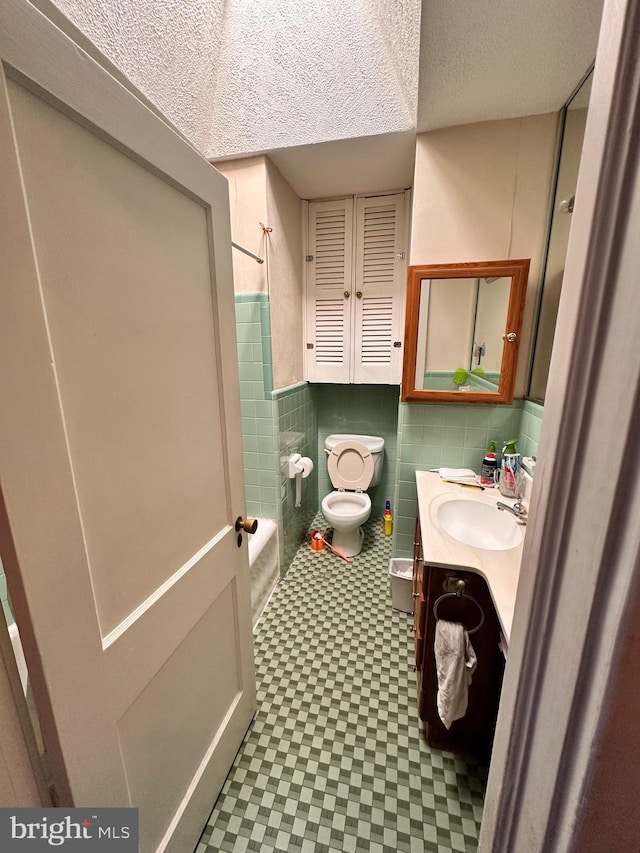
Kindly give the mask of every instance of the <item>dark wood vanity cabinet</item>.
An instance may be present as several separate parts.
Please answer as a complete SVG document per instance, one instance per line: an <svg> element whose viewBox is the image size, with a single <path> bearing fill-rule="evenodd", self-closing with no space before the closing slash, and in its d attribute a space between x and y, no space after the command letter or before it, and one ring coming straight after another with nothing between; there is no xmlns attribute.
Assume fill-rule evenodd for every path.
<svg viewBox="0 0 640 853"><path fill-rule="evenodd" d="M499 647L500 627L490 593L484 578L474 572L463 569L424 565L420 527L418 521L415 536L413 579L415 641L415 662L417 678L419 715L424 724L428 744L433 747L458 753L479 761L488 761L491 751L504 670L504 657ZM484 622L478 631L469 635L478 660L477 667L469 687L467 712L464 717L453 722L448 731L442 722L437 711L436 697L438 689L434 650L436 620L433 611L435 601L445 593L454 591L459 580L464 581L466 594L472 596L484 613ZM438 618L461 622L470 629L477 624L479 611L472 602L453 596L441 601L438 607Z"/></svg>

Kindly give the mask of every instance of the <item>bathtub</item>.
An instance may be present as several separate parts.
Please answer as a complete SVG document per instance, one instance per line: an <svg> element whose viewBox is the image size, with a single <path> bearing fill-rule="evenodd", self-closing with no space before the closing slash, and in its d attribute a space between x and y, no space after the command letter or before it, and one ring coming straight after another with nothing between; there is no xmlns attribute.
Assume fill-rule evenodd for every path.
<svg viewBox="0 0 640 853"><path fill-rule="evenodd" d="M248 534L248 547L252 609L252 621L255 628L270 597L280 577L279 562L278 528L276 522L272 519L260 518L258 522L258 528L255 534Z"/></svg>

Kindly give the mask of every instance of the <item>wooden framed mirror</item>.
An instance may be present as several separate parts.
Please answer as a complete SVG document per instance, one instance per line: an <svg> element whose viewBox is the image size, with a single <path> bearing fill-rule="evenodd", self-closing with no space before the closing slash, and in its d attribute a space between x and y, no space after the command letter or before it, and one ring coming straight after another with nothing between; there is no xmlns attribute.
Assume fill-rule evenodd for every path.
<svg viewBox="0 0 640 853"><path fill-rule="evenodd" d="M526 259L410 266L408 271L403 370L401 401L408 402L512 403L530 260Z"/></svg>

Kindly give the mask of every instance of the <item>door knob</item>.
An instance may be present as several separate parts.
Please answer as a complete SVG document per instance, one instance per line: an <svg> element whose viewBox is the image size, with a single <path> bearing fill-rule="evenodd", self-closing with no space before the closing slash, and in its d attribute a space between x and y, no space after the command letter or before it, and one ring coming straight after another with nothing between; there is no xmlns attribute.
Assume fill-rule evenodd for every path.
<svg viewBox="0 0 640 853"><path fill-rule="evenodd" d="M258 525L258 520L255 518L248 518L244 519L240 516L236 519L235 526L235 530L239 532L242 531L252 534L256 532Z"/></svg>

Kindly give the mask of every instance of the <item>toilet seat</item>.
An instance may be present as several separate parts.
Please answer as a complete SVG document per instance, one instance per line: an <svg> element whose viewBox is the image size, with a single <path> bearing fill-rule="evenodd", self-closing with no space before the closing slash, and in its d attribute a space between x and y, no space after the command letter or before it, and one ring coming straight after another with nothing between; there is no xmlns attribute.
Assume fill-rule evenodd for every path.
<svg viewBox="0 0 640 853"><path fill-rule="evenodd" d="M365 491L370 485L374 475L374 462L372 454L363 443L353 440L346 440L337 444L334 449L330 452L327 464L331 482L336 489L342 489L354 491Z"/></svg>

